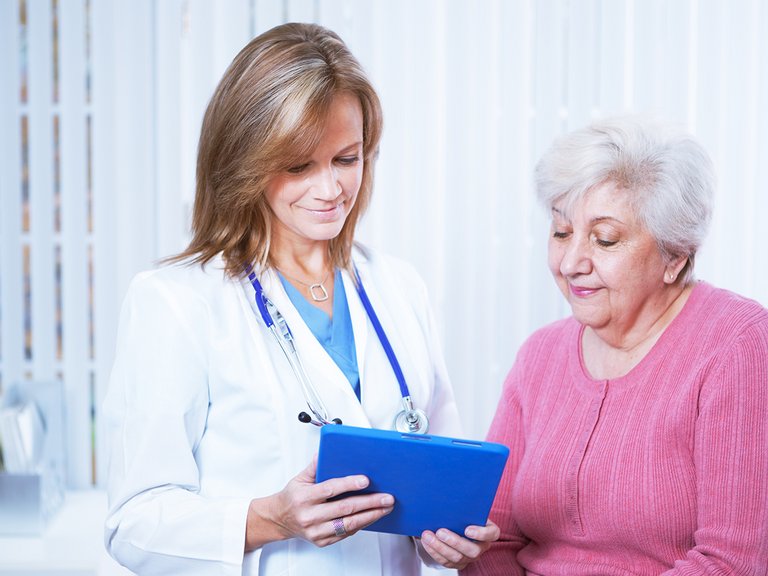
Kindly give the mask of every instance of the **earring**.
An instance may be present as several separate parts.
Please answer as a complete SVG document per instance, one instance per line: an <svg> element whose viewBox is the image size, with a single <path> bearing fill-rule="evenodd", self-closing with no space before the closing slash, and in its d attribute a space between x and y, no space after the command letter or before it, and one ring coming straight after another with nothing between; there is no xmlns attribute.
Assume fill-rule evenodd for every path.
<svg viewBox="0 0 768 576"><path fill-rule="evenodd" d="M667 275L668 280L671 282L673 282L675 278L674 274L671 272L670 271Z"/></svg>

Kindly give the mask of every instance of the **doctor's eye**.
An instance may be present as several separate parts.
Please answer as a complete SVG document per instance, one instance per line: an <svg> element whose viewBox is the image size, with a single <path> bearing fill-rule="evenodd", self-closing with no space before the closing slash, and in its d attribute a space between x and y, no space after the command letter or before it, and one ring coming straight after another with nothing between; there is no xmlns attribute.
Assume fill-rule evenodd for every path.
<svg viewBox="0 0 768 576"><path fill-rule="evenodd" d="M360 159L357 155L352 155L354 156L350 156L338 157L337 162L343 166L352 166L358 163Z"/></svg>
<svg viewBox="0 0 768 576"><path fill-rule="evenodd" d="M309 163L293 166L287 169L287 172L291 174L300 174L304 172L309 166Z"/></svg>

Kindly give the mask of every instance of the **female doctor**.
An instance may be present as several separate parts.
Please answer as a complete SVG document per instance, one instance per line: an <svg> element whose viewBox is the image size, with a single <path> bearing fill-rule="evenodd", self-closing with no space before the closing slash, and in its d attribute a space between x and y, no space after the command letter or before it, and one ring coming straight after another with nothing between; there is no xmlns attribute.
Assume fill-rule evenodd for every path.
<svg viewBox="0 0 768 576"><path fill-rule="evenodd" d="M355 227L369 202L382 123L380 103L362 68L336 34L317 25L283 24L254 39L235 57L207 106L199 143L193 237L187 250L131 282L120 319L117 354L105 403L111 451L106 548L122 564L141 574L303 574L418 575L420 561L459 569L477 557L500 535L497 526L470 526L462 536L441 528L418 539L360 530L394 509L391 494L354 495L329 501L330 497L367 487L364 475L315 482L318 425L338 417L345 425L391 429L397 415L412 403L415 409L398 415L429 418L429 433L457 435L458 415L422 281L410 266L353 243ZM407 384L404 393L385 348L390 347Z"/></svg>

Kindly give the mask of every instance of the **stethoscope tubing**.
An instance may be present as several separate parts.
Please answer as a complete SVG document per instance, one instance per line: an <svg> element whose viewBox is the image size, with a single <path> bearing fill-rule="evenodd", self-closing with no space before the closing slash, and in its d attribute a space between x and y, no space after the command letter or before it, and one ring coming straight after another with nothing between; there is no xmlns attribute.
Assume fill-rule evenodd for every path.
<svg viewBox="0 0 768 576"><path fill-rule="evenodd" d="M249 268L248 277L256 292L256 302L260 313L265 324L274 337L289 363L301 386L308 407L314 416L316 422L322 425L330 423L327 408L311 383L298 353L292 333L287 323L282 315L264 293L263 289L254 272ZM269 311L271 306L274 310L274 315Z"/></svg>
<svg viewBox="0 0 768 576"><path fill-rule="evenodd" d="M410 398L410 392L398 360L386 334L370 301L360 278L358 270L354 267L357 291L375 330L393 370L399 385L402 398Z"/></svg>
<svg viewBox="0 0 768 576"><path fill-rule="evenodd" d="M302 412L299 420L320 426L332 423L342 423L339 419L329 420L327 408L309 379L295 345L292 333L284 317L264 293L263 288L251 266L246 266L246 272L256 294L256 303L263 321L278 343L301 385L307 405L314 416L314 419ZM368 316L380 341L398 382L402 398L403 410L395 417L395 429L400 421L408 429L403 431L413 433L426 433L429 425L427 415L421 410L414 409L408 386L398 360L366 292L358 271L354 266L356 289Z"/></svg>

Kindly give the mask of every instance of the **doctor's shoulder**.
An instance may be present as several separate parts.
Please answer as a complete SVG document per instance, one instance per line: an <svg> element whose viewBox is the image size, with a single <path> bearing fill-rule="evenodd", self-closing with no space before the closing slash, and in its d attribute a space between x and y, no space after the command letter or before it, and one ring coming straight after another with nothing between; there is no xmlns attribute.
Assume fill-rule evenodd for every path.
<svg viewBox="0 0 768 576"><path fill-rule="evenodd" d="M226 275L223 264L218 258L203 265L187 261L163 263L154 268L138 272L132 279L128 287L124 302L128 304L130 302L147 304L154 303L159 304L163 302L175 308L184 307L207 306L206 303L215 302L223 297L225 292L236 289L238 283Z"/></svg>
<svg viewBox="0 0 768 576"><path fill-rule="evenodd" d="M356 265L367 270L369 275L379 288L387 287L398 291L404 291L412 298L427 300L427 290L425 282L417 270L410 262L387 253L366 246L356 241L353 259Z"/></svg>

